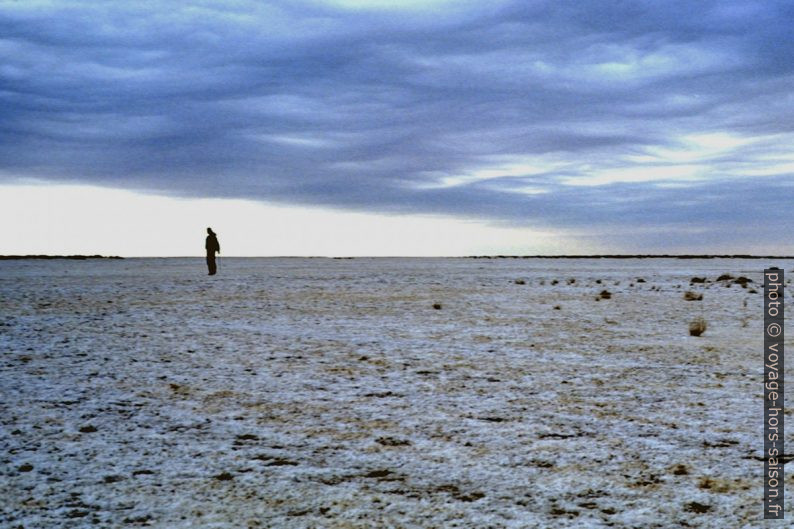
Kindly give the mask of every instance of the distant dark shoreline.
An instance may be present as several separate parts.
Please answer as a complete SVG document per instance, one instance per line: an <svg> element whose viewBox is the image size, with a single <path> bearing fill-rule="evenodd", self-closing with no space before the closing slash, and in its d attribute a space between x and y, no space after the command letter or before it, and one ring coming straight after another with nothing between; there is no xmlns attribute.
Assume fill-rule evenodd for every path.
<svg viewBox="0 0 794 529"><path fill-rule="evenodd" d="M63 256L57 255L40 255L0 255L0 260L48 260L59 259L78 260L101 259L123 259L122 257L116 256L88 255L67 255Z"/></svg>
<svg viewBox="0 0 794 529"><path fill-rule="evenodd" d="M794 256L776 255L719 254L705 254L701 255L687 254L676 255L672 254L595 254L593 255L489 255L467 256L429 257L406 256L376 257L359 256L355 257L293 256L265 256L227 257L234 259L266 258L279 259L289 258L298 259L334 259L338 260L367 259L411 258L470 259L680 259L684 260L689 259L794 259ZM86 255L0 255L0 260L121 260L126 258L118 256ZM159 257L163 258L186 258L184 257ZM195 255L190 258L200 258Z"/></svg>
<svg viewBox="0 0 794 529"><path fill-rule="evenodd" d="M469 256L466 258L475 259L654 259L658 258L675 259L794 259L794 256L755 255L737 254L712 255L708 254L702 255L682 254L680 255L668 254L603 254L601 255L529 255L519 256L515 255L477 256Z"/></svg>

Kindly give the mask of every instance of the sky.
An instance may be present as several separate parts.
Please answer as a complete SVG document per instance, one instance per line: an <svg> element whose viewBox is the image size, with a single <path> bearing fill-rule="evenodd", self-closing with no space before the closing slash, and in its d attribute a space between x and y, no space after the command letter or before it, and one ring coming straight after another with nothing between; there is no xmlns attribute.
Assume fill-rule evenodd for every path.
<svg viewBox="0 0 794 529"><path fill-rule="evenodd" d="M792 198L794 194L794 4L786 1L606 1L338 0L143 2L0 0L0 220L5 228L0 253L109 253L123 255L201 255L205 228L213 225L228 255L464 255L488 253L729 253L794 254Z"/></svg>

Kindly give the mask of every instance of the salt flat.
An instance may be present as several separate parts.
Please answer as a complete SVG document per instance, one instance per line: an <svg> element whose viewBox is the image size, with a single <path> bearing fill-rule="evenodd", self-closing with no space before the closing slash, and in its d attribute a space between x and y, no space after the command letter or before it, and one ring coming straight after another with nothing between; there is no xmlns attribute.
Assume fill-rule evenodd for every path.
<svg viewBox="0 0 794 529"><path fill-rule="evenodd" d="M365 259L223 259L219 276L207 278L202 258L75 262L61 261L0 261L0 447L0 527L270 527L274 528L443 527L762 527L762 270L776 264L793 276L794 262L749 260ZM689 337L688 322L704 316L709 327L702 337ZM751 278L745 288L733 281L715 281L723 273ZM702 301L685 301L686 290L704 294ZM708 283L689 285L692 276L707 277Z"/></svg>

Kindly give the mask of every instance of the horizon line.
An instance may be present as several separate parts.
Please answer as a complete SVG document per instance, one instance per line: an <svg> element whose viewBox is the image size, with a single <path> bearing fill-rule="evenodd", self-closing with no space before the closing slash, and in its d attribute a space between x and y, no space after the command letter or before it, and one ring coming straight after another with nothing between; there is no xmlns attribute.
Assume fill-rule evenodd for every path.
<svg viewBox="0 0 794 529"><path fill-rule="evenodd" d="M531 255L511 254L422 256L418 255L371 256L367 255L345 256L310 255L244 255L218 256L223 258L246 259L393 259L399 258L412 259L660 259L664 258L685 259L794 259L794 256L780 255L724 254L559 254L549 255L535 254ZM0 255L0 260L48 260L63 259L76 260L105 259L109 260L120 259L174 259L203 258L203 255L174 256L106 256L98 254L75 254L61 255L39 254L12 254L8 255Z"/></svg>

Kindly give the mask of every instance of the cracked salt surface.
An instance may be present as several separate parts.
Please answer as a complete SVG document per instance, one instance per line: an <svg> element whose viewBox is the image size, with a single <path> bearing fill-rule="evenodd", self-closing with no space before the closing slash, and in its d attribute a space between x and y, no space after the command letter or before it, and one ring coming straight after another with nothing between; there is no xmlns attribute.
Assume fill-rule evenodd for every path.
<svg viewBox="0 0 794 529"><path fill-rule="evenodd" d="M1 527L271 527L275 528L434 527L762 527L762 268L775 264L789 271L794 263L748 260L224 259L219 277L204 277L203 259L129 259L122 261L0 261L0 379ZM702 337L689 337L688 324L696 315L705 317L709 327ZM715 279L723 272L752 279L748 286ZM683 299L687 289L704 295L702 302ZM692 276L707 276L708 283L689 285Z"/></svg>

